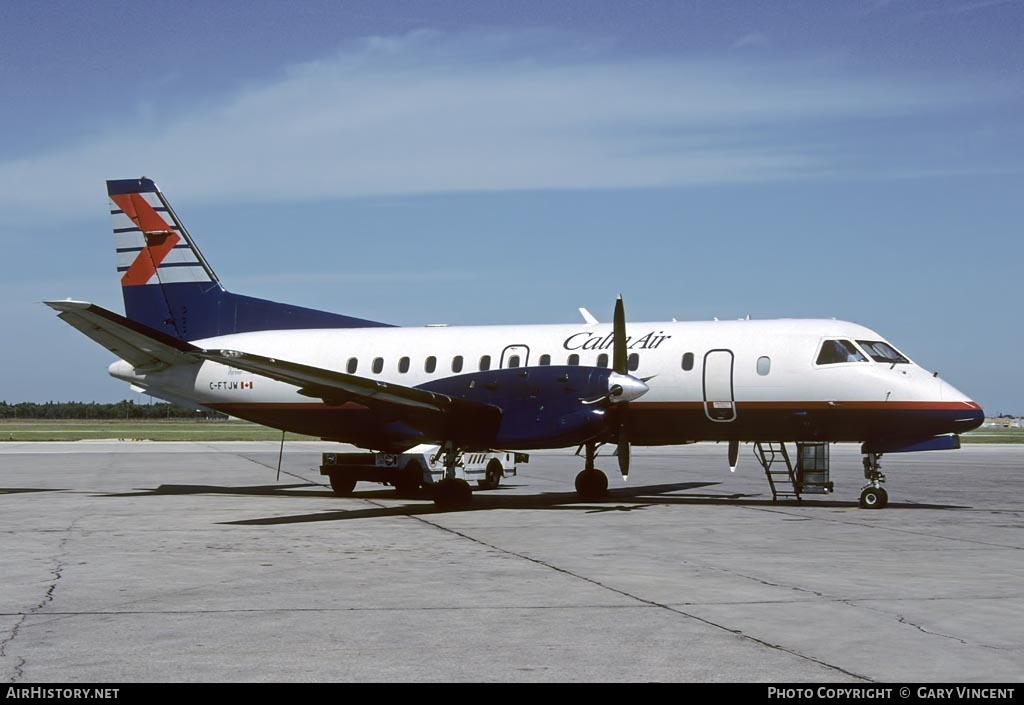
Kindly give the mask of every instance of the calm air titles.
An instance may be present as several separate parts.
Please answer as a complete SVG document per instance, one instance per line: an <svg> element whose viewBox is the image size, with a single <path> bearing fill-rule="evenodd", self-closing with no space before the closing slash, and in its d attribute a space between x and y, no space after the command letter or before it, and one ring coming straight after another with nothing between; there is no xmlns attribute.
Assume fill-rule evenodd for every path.
<svg viewBox="0 0 1024 705"><path fill-rule="evenodd" d="M590 332L580 332L570 336L564 341L563 346L565 350L605 350L613 347L613 333L610 332L603 336ZM658 348L662 342L671 338L671 335L666 335L661 331L652 331L635 340L631 336L627 336L627 349L649 350Z"/></svg>

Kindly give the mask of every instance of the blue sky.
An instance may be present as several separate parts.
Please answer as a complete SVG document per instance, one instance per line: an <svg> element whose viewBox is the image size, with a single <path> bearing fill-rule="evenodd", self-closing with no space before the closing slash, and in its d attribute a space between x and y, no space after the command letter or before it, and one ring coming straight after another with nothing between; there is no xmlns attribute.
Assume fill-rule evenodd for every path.
<svg viewBox="0 0 1024 705"><path fill-rule="evenodd" d="M1017 0L813 2L445 2L11 2L0 4L0 234L4 244L0 304L5 343L0 350L0 399L15 400L119 399L131 393L104 372L111 355L57 320L39 301L71 296L121 310L103 180L148 175L162 187L228 289L400 324L570 322L581 305L606 319L620 290L631 320L836 316L868 325L983 404L989 413L1024 413L1020 272L1024 257L1024 2Z"/></svg>

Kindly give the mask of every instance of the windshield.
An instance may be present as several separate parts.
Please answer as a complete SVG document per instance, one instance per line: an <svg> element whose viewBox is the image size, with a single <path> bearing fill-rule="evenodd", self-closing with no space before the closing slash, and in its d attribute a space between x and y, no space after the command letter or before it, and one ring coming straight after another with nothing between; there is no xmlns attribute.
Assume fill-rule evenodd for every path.
<svg viewBox="0 0 1024 705"><path fill-rule="evenodd" d="M885 363L909 363L909 360L887 343L882 341L873 341L857 340L861 346L876 362Z"/></svg>
<svg viewBox="0 0 1024 705"><path fill-rule="evenodd" d="M866 362L867 358L856 348L851 341L847 340L836 339L824 341L816 362L819 365L852 362Z"/></svg>

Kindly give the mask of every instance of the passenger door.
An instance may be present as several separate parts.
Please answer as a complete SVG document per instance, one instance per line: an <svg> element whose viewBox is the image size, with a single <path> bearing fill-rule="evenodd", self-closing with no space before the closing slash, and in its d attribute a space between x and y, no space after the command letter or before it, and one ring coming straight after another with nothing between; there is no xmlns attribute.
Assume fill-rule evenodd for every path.
<svg viewBox="0 0 1024 705"><path fill-rule="evenodd" d="M529 350L528 346L522 345L509 345L502 352L500 367L504 369L520 367L526 367L528 362Z"/></svg>
<svg viewBox="0 0 1024 705"><path fill-rule="evenodd" d="M711 420L717 422L730 422L735 420L736 414L733 385L733 374L734 356L731 350L722 349L708 351L704 358L704 376L703 385L705 414Z"/></svg>

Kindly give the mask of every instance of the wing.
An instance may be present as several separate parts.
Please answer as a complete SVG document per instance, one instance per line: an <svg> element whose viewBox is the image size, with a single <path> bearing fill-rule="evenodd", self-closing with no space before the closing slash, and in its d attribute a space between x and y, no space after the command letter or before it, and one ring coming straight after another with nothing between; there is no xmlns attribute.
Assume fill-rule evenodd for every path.
<svg viewBox="0 0 1024 705"><path fill-rule="evenodd" d="M369 379L354 375L233 350L205 350L197 353L199 357L299 387L301 394L322 399L328 403L340 403L351 401L371 407L390 407L394 410L405 409L440 415L462 416L480 414L484 420L497 424L502 412L497 406L481 402L455 398L446 394Z"/></svg>
<svg viewBox="0 0 1024 705"><path fill-rule="evenodd" d="M154 371L178 364L193 364L202 361L196 354L200 350L189 344L88 302L68 301L48 301L44 303L58 312L57 316L140 371Z"/></svg>

